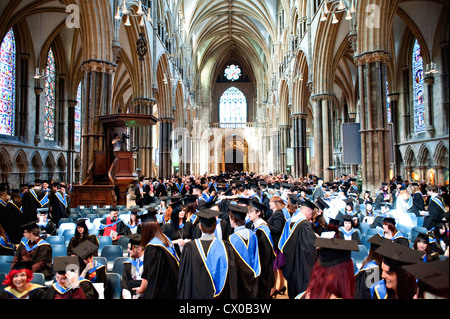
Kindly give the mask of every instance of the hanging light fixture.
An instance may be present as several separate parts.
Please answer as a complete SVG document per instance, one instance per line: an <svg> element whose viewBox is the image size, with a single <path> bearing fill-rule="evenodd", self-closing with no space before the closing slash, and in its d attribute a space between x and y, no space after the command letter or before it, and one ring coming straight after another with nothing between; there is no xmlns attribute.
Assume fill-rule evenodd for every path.
<svg viewBox="0 0 450 319"><path fill-rule="evenodd" d="M126 26L131 26L130 19L128 15L124 24Z"/></svg>
<svg viewBox="0 0 450 319"><path fill-rule="evenodd" d="M145 15L144 11L142 9L142 3L140 0L138 6L138 11L135 13L138 15Z"/></svg>
<svg viewBox="0 0 450 319"><path fill-rule="evenodd" d="M40 76L40 71L39 66L37 69L36 67L35 76L34 74L34 79L40 79L41 75Z"/></svg>
<svg viewBox="0 0 450 319"><path fill-rule="evenodd" d="M333 11L332 16L332 24L335 24L339 22L339 21L336 17L335 13Z"/></svg>
<svg viewBox="0 0 450 319"><path fill-rule="evenodd" d="M320 19L322 22L327 20L327 16L330 12L332 15L332 24L337 24L339 21L336 16L337 13L341 12L346 11L345 21L346 20L348 21L352 19L352 14L356 12L355 6L354 4L354 0L351 0L350 6L351 7L347 8L345 3L344 0L339 0L339 3L337 7L329 9L328 5L327 0L325 0L323 6L322 13Z"/></svg>
<svg viewBox="0 0 450 319"><path fill-rule="evenodd" d="M42 5L43 1L41 2L40 11L41 11L40 16L40 29L39 34L40 32L39 39L39 47L38 52L42 51L41 50L42 42ZM38 61L36 71L34 77L34 79L38 80L41 78L40 71L40 54L38 57Z"/></svg>
<svg viewBox="0 0 450 319"><path fill-rule="evenodd" d="M118 6L116 14L114 18L117 20L121 20L120 10L120 6Z"/></svg>

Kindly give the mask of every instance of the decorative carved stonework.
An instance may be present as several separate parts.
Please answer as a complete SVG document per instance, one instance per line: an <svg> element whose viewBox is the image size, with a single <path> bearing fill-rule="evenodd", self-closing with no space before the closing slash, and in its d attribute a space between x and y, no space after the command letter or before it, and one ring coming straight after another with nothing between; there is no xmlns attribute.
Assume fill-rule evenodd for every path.
<svg viewBox="0 0 450 319"><path fill-rule="evenodd" d="M89 61L85 61L82 65L82 69L86 72L92 72L92 71L101 73L114 74L114 73L116 69L117 65L111 62L106 61L92 60L87 60Z"/></svg>
<svg viewBox="0 0 450 319"><path fill-rule="evenodd" d="M315 94L310 97L313 102L315 102L321 100L327 100L334 99L336 97L334 93L317 93L319 94Z"/></svg>
<svg viewBox="0 0 450 319"><path fill-rule="evenodd" d="M370 52L366 52L354 57L354 60L357 66L363 65L371 63L380 62L386 64L388 63L390 59L390 55L388 52L382 51L374 51Z"/></svg>

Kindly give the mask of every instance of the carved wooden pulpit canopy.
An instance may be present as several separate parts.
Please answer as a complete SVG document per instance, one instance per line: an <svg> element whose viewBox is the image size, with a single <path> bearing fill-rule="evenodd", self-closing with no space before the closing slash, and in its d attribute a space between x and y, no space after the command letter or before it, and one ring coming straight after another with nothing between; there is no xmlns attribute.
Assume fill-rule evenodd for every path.
<svg viewBox="0 0 450 319"><path fill-rule="evenodd" d="M122 150L113 153L112 148L112 139L116 128L134 128L155 125L158 119L152 115L131 113L122 113L118 114L109 114L98 117L104 129L105 135L105 150L101 151L94 151L94 159L89 168L87 180L80 185L74 186L73 202L74 206L81 205L126 205L126 194L129 186L138 180L138 176L134 173L133 164L133 151Z"/></svg>

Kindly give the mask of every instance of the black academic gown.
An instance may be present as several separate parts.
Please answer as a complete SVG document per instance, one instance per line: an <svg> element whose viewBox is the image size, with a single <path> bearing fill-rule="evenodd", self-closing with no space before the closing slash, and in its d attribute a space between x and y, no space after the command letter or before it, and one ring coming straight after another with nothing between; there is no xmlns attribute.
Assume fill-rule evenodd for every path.
<svg viewBox="0 0 450 319"><path fill-rule="evenodd" d="M374 204L374 210L380 210L381 208L386 202L384 198L384 193L381 191L379 191L376 196Z"/></svg>
<svg viewBox="0 0 450 319"><path fill-rule="evenodd" d="M179 261L169 252L164 247L148 244L145 249L144 256L144 269L142 275L141 274L142 279L146 279L148 283L143 295L143 299L176 299L177 295L178 274L179 266Z"/></svg>
<svg viewBox="0 0 450 319"><path fill-rule="evenodd" d="M270 299L270 293L271 289L274 285L275 281L273 266L274 260L276 256L274 250L271 240L268 236L272 237L260 228L255 229L255 233L258 239L258 245L259 255L261 267L261 272L257 279L256 290L256 299Z"/></svg>
<svg viewBox="0 0 450 319"><path fill-rule="evenodd" d="M140 286L142 280L135 280L133 279L133 275L137 273L137 268L128 260L124 262L123 270L121 276L121 286L122 290L127 290L133 295L134 293L133 288L136 288Z"/></svg>
<svg viewBox="0 0 450 319"><path fill-rule="evenodd" d="M281 267L283 274L287 281L288 292L289 298L295 298L300 293L306 290L309 282L312 269L316 261L316 249L314 245L315 239L316 237L311 223L307 220L299 222L284 245L281 250L285 257L286 264ZM289 226L293 228L293 223Z"/></svg>
<svg viewBox="0 0 450 319"><path fill-rule="evenodd" d="M194 226L193 225L190 221L186 221L184 224L183 228L178 228L178 225L174 225L170 222L164 224L161 229L164 234L172 241L180 239L192 239L192 235L194 230ZM179 257L181 254L181 250L179 245L175 244L175 249Z"/></svg>
<svg viewBox="0 0 450 319"><path fill-rule="evenodd" d="M67 246L67 256L72 256L76 255L73 250L76 247L82 243L86 240L88 240L94 244L98 247L99 246L99 242L97 236L93 234L91 234L87 236L89 237L84 237L80 239L78 239L74 236L70 239L69 243ZM98 256L98 250L95 250L93 254L94 257Z"/></svg>
<svg viewBox="0 0 450 319"><path fill-rule="evenodd" d="M420 211L424 211L425 209L425 202L421 193L419 192L417 192L412 195L413 204L409 211L410 212L414 213L418 217L422 215L420 215Z"/></svg>
<svg viewBox="0 0 450 319"><path fill-rule="evenodd" d="M272 236L274 248L276 250L278 250L278 244L279 240L284 228L286 220L282 211L280 210L276 210L268 220L267 222Z"/></svg>
<svg viewBox="0 0 450 319"><path fill-rule="evenodd" d="M31 284L30 289L24 292L20 293L10 287L5 288L5 290L1 292L0 293L0 299L24 299L37 300L44 299L45 294L46 290L46 287L38 284Z"/></svg>
<svg viewBox="0 0 450 319"><path fill-rule="evenodd" d="M52 190L48 192L51 209L51 213L50 211L51 218L57 226L61 218L66 218L70 216L70 196L60 191L55 192Z"/></svg>
<svg viewBox="0 0 450 319"><path fill-rule="evenodd" d="M22 224L25 224L37 220L37 208L50 208L50 199L48 193L40 189L31 189L23 194L22 205L23 215Z"/></svg>
<svg viewBox="0 0 450 319"><path fill-rule="evenodd" d="M438 196L431 198L428 207L428 211L429 215L424 217L423 227L427 228L429 230L436 226L438 223L442 223L446 212L443 202L442 198Z"/></svg>
<svg viewBox="0 0 450 319"><path fill-rule="evenodd" d="M3 226L12 244L19 244L23 236L23 230L19 227L22 223L24 219L22 209L11 200L6 204L5 215L5 224Z"/></svg>
<svg viewBox="0 0 450 319"><path fill-rule="evenodd" d="M233 249L228 241L221 241L224 245L228 260L228 271L226 275L226 283L221 291L216 292L208 270L206 267L197 245L195 241L187 242L181 255L178 285L178 299L237 299L238 286L235 256ZM204 240L200 239L201 247L206 257L212 242L211 240Z"/></svg>
<svg viewBox="0 0 450 319"><path fill-rule="evenodd" d="M363 265L359 271L355 273L355 286L354 299L371 299L370 287L381 279L381 269L373 260Z"/></svg>
<svg viewBox="0 0 450 319"><path fill-rule="evenodd" d="M40 237L44 239L45 239L49 236L52 236L57 235L57 228L55 224L52 220L48 219L45 225L39 225L40 233Z"/></svg>
<svg viewBox="0 0 450 319"><path fill-rule="evenodd" d="M33 272L38 272L43 274L47 280L53 277L52 262L52 250L51 245L44 240L40 239L35 243L31 243L24 238L24 241L19 244L14 256L13 263L14 264L19 261L26 261L30 260L34 261L33 268ZM25 247L24 242L31 248L34 248L28 251Z"/></svg>
<svg viewBox="0 0 450 319"><path fill-rule="evenodd" d="M165 185L159 182L154 192L155 193L155 197L163 197L168 195L167 189Z"/></svg>

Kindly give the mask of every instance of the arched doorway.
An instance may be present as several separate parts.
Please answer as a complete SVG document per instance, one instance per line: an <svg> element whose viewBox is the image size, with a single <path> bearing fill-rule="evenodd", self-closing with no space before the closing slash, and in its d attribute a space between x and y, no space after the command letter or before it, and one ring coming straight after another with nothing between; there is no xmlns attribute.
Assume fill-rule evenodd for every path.
<svg viewBox="0 0 450 319"><path fill-rule="evenodd" d="M248 144L246 140L240 136L236 134L230 134L230 135L222 137L222 162L219 167L219 170L223 172L245 171L248 170Z"/></svg>

